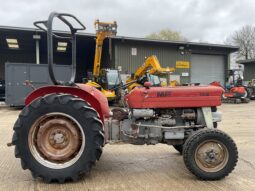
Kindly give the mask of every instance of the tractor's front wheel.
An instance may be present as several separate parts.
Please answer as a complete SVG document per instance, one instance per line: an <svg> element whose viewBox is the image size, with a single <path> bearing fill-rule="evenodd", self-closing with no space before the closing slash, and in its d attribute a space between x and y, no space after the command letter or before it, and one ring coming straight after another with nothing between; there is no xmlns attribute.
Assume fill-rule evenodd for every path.
<svg viewBox="0 0 255 191"><path fill-rule="evenodd" d="M215 129L203 129L198 131L191 135L187 140L184 145L183 152L183 156L184 162L187 168L195 175L199 178L205 180L218 180L223 178L229 174L233 170L236 165L238 158L238 153L236 145L232 139L225 133L219 130Z"/></svg>
<svg viewBox="0 0 255 191"><path fill-rule="evenodd" d="M15 145L15 156L21 159L21 162L23 169L29 169L34 177L40 177L47 182L63 182L72 180L76 180L83 174L89 171L94 163L100 158L102 151L102 147L104 143L103 128L97 113L89 104L79 98L66 94L51 94L37 99L24 108L14 126L13 144Z"/></svg>

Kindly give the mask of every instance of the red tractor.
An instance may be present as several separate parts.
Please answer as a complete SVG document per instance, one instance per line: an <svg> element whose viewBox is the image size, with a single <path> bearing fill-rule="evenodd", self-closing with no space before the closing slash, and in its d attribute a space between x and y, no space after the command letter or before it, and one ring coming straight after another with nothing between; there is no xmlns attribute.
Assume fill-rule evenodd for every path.
<svg viewBox="0 0 255 191"><path fill-rule="evenodd" d="M167 87L152 87L148 81L143 87L136 88L127 94L125 98L128 105L127 109L115 108L111 113L106 98L100 91L93 87L74 83L75 75L75 31L86 28L73 15L67 14L51 13L47 21L34 22L36 26L47 32L48 46L48 58L49 72L51 79L55 85L43 87L35 90L26 98L25 105L14 126L12 145L15 145L15 156L21 159L22 169L29 169L34 177L40 177L47 182L54 182L77 181L82 174L87 173L100 157L102 153L103 146L110 141L123 141L134 144L153 144L162 143L175 146L183 155L184 163L189 170L200 179L209 180L216 180L224 178L234 169L238 159L238 152L235 142L225 133L215 128L221 120L221 113L217 111L217 106L221 105L222 88L213 86ZM71 40L73 53L72 57L73 71L70 82L61 82L56 80L53 69L53 37ZM70 36L60 36L52 32L52 25L54 18L59 19L69 26L71 32ZM81 28L74 28L69 21L71 17L81 25Z"/></svg>

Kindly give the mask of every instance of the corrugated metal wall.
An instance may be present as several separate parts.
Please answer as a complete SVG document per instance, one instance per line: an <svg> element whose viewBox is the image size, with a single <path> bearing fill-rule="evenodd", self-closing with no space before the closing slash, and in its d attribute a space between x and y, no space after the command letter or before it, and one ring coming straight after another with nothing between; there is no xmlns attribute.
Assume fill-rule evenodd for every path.
<svg viewBox="0 0 255 191"><path fill-rule="evenodd" d="M245 64L244 67L244 80L246 81L250 81L251 79L255 79L255 63L248 63L250 64Z"/></svg>
<svg viewBox="0 0 255 191"><path fill-rule="evenodd" d="M119 41L120 42L115 42L114 52L115 64L115 68L118 68L120 66L122 70L121 73L128 74L135 72L135 71L138 67L142 65L146 57L153 55L156 55L160 62L162 67L174 67L174 69L176 65L176 61L190 61L190 53L185 52L187 53L181 54L181 52L178 46L157 45L153 44L137 42L126 42L128 41L123 42ZM173 73L179 75L180 75L184 72L186 73L190 73L190 69L175 69L177 70ZM181 82L184 83L191 81L189 76L187 77L181 77ZM136 51L137 55L132 55L132 48L136 48L137 52Z"/></svg>

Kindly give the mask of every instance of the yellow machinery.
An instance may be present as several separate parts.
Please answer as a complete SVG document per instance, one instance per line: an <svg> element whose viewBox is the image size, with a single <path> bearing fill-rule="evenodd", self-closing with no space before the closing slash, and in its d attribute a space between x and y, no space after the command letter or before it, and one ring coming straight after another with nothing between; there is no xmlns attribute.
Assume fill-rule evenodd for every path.
<svg viewBox="0 0 255 191"><path fill-rule="evenodd" d="M164 85L171 85L170 78L170 73L174 72L174 70L176 69L167 67L168 68L162 68L159 61L155 55L153 55L145 59L145 61L144 64L137 69L135 73L130 76L126 81L127 84L131 83L133 84L129 85L128 87L128 91L130 91L136 87L141 86L145 83L143 82L150 81L155 86L160 86L162 85L160 81L159 77L163 77L167 79L167 84ZM136 81L135 83L134 83L131 82Z"/></svg>
<svg viewBox="0 0 255 191"><path fill-rule="evenodd" d="M98 20L95 21L96 37L96 44L94 62L92 81L86 83L89 85L94 87L98 89L106 96L109 101L115 100L116 98L116 94L114 90L110 90L117 86L121 83L120 76L118 70L110 69L102 69L100 68L101 62L103 43L105 38L109 38L116 35L117 31L117 24L114 20L114 22L101 22Z"/></svg>

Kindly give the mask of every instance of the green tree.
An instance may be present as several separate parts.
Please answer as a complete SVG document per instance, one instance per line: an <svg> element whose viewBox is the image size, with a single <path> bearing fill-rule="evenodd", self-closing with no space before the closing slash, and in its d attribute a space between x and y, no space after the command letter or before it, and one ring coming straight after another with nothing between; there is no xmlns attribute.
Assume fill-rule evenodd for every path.
<svg viewBox="0 0 255 191"><path fill-rule="evenodd" d="M152 33L146 36L146 38L151 39L160 40L181 41L186 41L187 39L179 32L168 29L162 29L161 31Z"/></svg>
<svg viewBox="0 0 255 191"><path fill-rule="evenodd" d="M227 38L225 43L228 44L235 45L240 47L239 51L237 53L237 59L250 59L255 58L255 27L251 25L246 25L235 31Z"/></svg>

